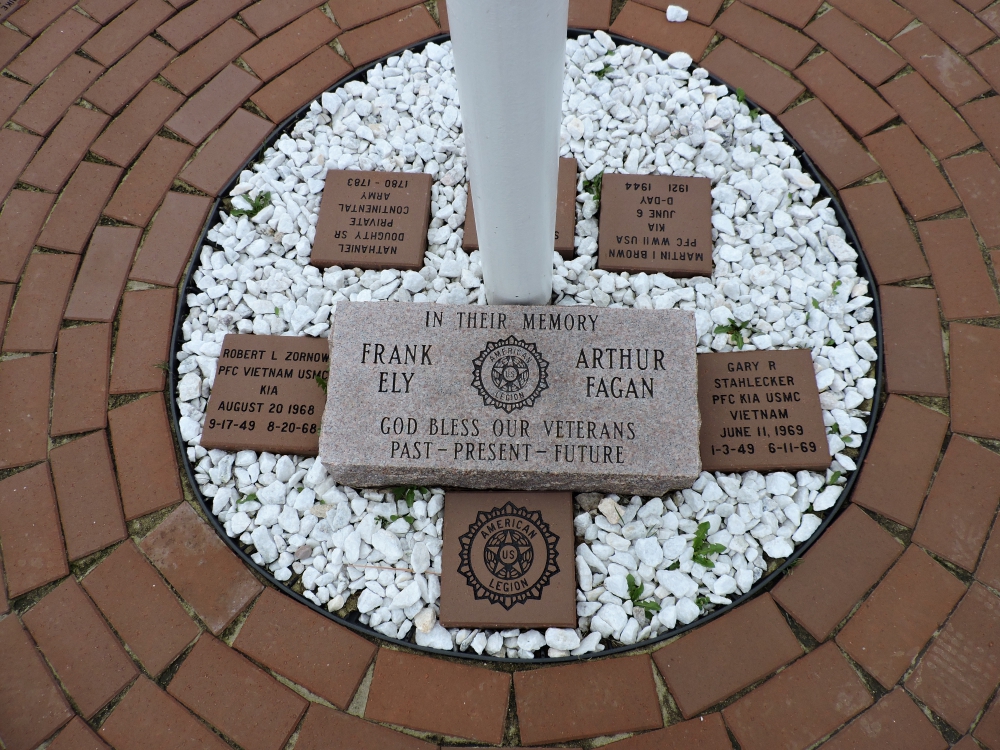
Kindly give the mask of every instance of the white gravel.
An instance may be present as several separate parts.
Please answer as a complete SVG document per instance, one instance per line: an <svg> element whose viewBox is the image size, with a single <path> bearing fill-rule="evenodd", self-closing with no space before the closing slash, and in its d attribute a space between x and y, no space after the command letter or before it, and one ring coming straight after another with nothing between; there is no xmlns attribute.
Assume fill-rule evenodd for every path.
<svg viewBox="0 0 1000 750"><path fill-rule="evenodd" d="M654 637L734 599L814 532L856 464L849 454L867 430L875 356L872 299L828 200L815 201L820 188L804 171L770 116L755 114L681 52L664 59L636 45L618 47L602 32L568 41L561 155L577 157L579 171L575 259L564 261L554 252L554 304L694 310L701 352L734 350L732 337L714 330L735 321L749 328L745 350L805 348L811 350L832 454L836 456L825 476L810 472L701 475L693 488L660 499L579 494L576 501L578 629L484 631L443 629L437 622L444 494L439 488L416 493L412 506L384 491L337 486L315 458L203 449L198 441L223 337L227 332L327 336L332 308L342 300L484 304L479 255L460 249L467 201L464 147L449 43L396 57L313 103L307 115L243 175L231 195L236 208L269 191L271 202L253 218L227 216L211 230L198 262L178 359L180 428L200 488L229 535L253 549L253 559L281 581L300 582L306 597L334 612L356 606L362 622L387 636L437 648L524 658L587 653ZM711 278L674 279L662 274L617 274L595 269L598 205L583 183L604 171L711 177L715 272ZM421 271L318 269L307 265L327 169L421 171L434 175L428 253ZM696 534L707 523L703 545L718 544L707 567L694 560ZM629 576L643 592L631 601Z"/></svg>

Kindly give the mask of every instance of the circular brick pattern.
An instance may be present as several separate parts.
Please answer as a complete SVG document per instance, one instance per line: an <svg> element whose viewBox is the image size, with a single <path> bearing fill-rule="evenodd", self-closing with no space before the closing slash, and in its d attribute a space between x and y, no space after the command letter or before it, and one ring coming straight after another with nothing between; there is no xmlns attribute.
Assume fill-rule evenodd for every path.
<svg viewBox="0 0 1000 750"><path fill-rule="evenodd" d="M215 195L283 119L354 68L448 29L444 0L416 6L405 0L258 0L27 0L1 27L0 129L0 317L3 322L0 389L0 737L8 750L28 750L55 736L49 748L227 747L280 750L294 734L298 750L328 746L426 748L457 743L543 745L627 734L611 748L761 748L946 748L1000 748L1000 708L991 707L1000 677L1000 535L989 538L1000 496L1000 314L994 269L1000 237L1000 102L991 89L1000 86L1000 8L982 0L834 0L817 16L821 0L688 0L689 22L667 24L664 0L616 2L609 0L571 0L571 26L609 29L658 49L683 50L776 116L839 191L880 285L887 399L850 505L795 567L768 593L650 653L513 672L380 647L265 586L225 545L197 511L181 478L165 405L165 363L179 280Z"/></svg>

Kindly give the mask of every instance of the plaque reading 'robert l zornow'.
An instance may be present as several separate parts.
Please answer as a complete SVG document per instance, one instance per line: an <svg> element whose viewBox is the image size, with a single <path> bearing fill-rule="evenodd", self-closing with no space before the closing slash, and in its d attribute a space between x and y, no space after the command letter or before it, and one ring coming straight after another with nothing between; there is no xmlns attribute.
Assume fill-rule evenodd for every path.
<svg viewBox="0 0 1000 750"><path fill-rule="evenodd" d="M694 315L688 311L547 307L340 303L330 337L331 362L327 404L320 443L320 457L336 480L355 486L418 484L503 489L570 489L655 494L690 485L700 473Z"/></svg>

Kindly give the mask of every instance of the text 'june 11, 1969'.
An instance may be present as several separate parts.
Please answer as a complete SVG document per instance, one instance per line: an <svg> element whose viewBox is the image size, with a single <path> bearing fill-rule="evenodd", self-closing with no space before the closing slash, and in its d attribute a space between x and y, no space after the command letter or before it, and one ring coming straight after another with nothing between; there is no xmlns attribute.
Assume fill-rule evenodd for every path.
<svg viewBox="0 0 1000 750"><path fill-rule="evenodd" d="M331 332L331 376L320 456L336 480L356 486L420 483L481 488L611 490L651 494L690 484L698 474L696 374L693 316L685 311L628 311L619 309L494 306L386 305L340 303Z"/></svg>
<svg viewBox="0 0 1000 750"><path fill-rule="evenodd" d="M808 350L786 350L698 354L699 404L702 417L701 438L701 455L705 471L790 470L809 469L821 471L830 465L830 457L811 355Z"/></svg>
<svg viewBox="0 0 1000 750"><path fill-rule="evenodd" d="M204 448L247 449L297 455L316 455L325 402L325 387L329 368L329 353L326 338L269 336L249 334L230 334L225 337L207 410L201 443Z"/></svg>

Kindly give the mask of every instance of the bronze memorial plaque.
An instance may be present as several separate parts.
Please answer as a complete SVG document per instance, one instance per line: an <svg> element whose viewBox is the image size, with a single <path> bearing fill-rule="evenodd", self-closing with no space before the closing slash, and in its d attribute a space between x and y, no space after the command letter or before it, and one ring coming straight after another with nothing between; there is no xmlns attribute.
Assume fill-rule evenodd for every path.
<svg viewBox="0 0 1000 750"><path fill-rule="evenodd" d="M309 456L317 456L320 427L326 399L325 389L316 378L327 381L329 368L329 347L325 338L244 334L230 334L225 337L206 414L201 445L206 448L243 449Z"/></svg>
<svg viewBox="0 0 1000 750"><path fill-rule="evenodd" d="M825 470L831 462L811 355L808 350L784 350L701 354L697 356L699 409L701 413L701 457L704 471Z"/></svg>
<svg viewBox="0 0 1000 750"><path fill-rule="evenodd" d="M430 214L431 175L422 173L403 173L374 171L330 170L327 174L320 206L320 213L310 261L312 265L323 268L335 265L342 267L418 269L423 268Z"/></svg>
<svg viewBox="0 0 1000 750"><path fill-rule="evenodd" d="M678 177L663 175L636 175L604 173L601 194L598 266L606 270L655 273L660 272L673 276L711 276L713 270L710 179L702 177Z"/></svg>
<svg viewBox="0 0 1000 750"><path fill-rule="evenodd" d="M555 240L554 248L564 258L568 260L575 256L574 242L576 217L575 208L576 204L577 162L572 158L560 158L559 162ZM462 247L467 251L478 249L479 245L470 191L467 207Z"/></svg>
<svg viewBox="0 0 1000 750"><path fill-rule="evenodd" d="M572 520L573 498L571 492L448 492L445 506L443 536L440 620L445 627L502 628L560 627L575 628L577 624L576 603L574 532Z"/></svg>

